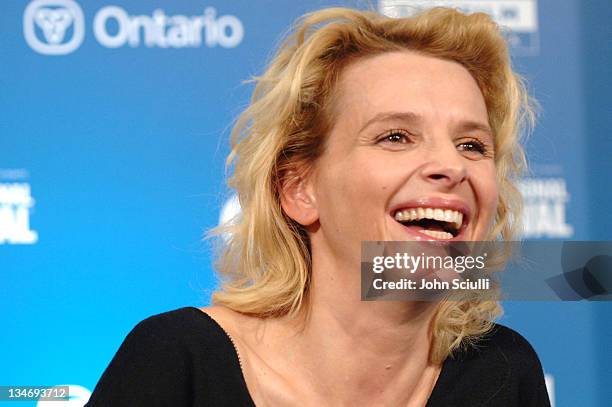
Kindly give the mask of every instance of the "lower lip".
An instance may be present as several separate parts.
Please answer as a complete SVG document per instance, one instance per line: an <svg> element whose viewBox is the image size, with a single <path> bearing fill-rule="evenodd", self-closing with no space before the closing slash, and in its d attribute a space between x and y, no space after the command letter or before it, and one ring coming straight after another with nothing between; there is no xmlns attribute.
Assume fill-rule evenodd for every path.
<svg viewBox="0 0 612 407"><path fill-rule="evenodd" d="M415 240L424 241L458 241L463 240L464 232L466 228L463 224L457 235L450 239L440 239L420 232L412 228L407 227L402 224L398 222L393 218L393 222L398 225Z"/></svg>

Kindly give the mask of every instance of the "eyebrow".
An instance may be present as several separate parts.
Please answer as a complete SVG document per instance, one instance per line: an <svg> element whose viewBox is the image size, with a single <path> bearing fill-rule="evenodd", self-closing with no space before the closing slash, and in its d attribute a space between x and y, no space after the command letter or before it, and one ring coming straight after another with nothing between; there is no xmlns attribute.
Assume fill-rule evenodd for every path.
<svg viewBox="0 0 612 407"><path fill-rule="evenodd" d="M359 132L361 132L374 123L388 121L401 121L414 124L421 124L424 120L422 116L413 112L381 112L370 119L362 126ZM480 122L468 120L462 120L455 126L455 130L459 132L465 132L477 130L482 131L492 136L492 131L489 125Z"/></svg>
<svg viewBox="0 0 612 407"><path fill-rule="evenodd" d="M361 128L358 132L361 132L374 123L378 122L391 121L405 121L403 122L418 124L422 122L423 120L422 116L412 112L381 112L376 115L367 121Z"/></svg>

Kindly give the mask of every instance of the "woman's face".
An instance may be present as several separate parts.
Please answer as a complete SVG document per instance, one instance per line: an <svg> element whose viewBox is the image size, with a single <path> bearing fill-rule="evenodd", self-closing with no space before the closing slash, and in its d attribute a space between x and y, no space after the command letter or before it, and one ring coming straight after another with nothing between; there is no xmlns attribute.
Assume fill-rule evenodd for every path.
<svg viewBox="0 0 612 407"><path fill-rule="evenodd" d="M334 117L335 121L326 143L325 151L316 163L309 180L318 224L313 242L323 243L337 255L354 257L363 240L484 240L492 225L498 202L498 191L493 152L494 145L483 96L471 74L458 63L409 52L390 52L354 62L344 69L339 82Z"/></svg>

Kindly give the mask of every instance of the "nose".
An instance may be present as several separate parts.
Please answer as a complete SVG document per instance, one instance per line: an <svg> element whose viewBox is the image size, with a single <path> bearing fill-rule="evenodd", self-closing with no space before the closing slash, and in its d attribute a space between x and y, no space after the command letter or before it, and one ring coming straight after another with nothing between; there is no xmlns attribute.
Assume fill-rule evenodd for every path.
<svg viewBox="0 0 612 407"><path fill-rule="evenodd" d="M449 142L442 145L433 146L428 155L421 171L421 175L426 181L448 189L460 184L467 179L468 174L464 159L453 144Z"/></svg>

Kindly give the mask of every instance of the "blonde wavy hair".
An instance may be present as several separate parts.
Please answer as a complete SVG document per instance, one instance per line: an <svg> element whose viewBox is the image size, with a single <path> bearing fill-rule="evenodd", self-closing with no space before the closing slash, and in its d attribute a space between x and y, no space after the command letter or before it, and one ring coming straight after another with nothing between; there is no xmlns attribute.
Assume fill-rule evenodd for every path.
<svg viewBox="0 0 612 407"><path fill-rule="evenodd" d="M213 294L212 302L242 313L263 318L282 315L296 316L307 305L311 268L309 236L304 228L284 213L280 203L280 187L305 175L323 152L325 136L333 124L333 111L336 83L346 65L361 58L394 51L410 51L460 63L471 73L483 94L495 140L495 161L500 192L495 222L488 240L512 241L516 236L521 208L521 198L514 182L526 166L519 138L523 129L534 123L531 102L521 77L513 72L506 43L498 27L487 14L479 13L466 15L450 8L434 8L408 18L390 18L374 12L340 8L330 8L307 14L300 19L292 32L281 45L264 74L253 79L256 84L250 105L238 118L231 135L231 152L227 159L226 168L234 167L227 184L236 191L242 211L233 220L210 231L208 237L224 235L222 252L214 265L221 276L221 288ZM493 320L502 313L497 301L441 301L432 324L432 341L431 360L440 363L456 348L471 342L491 329Z"/></svg>

